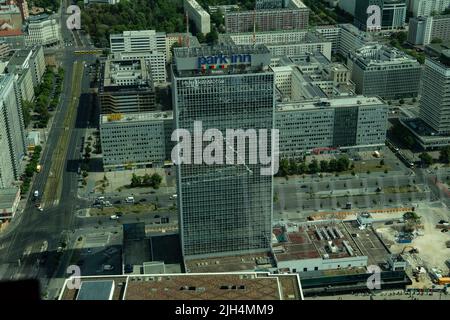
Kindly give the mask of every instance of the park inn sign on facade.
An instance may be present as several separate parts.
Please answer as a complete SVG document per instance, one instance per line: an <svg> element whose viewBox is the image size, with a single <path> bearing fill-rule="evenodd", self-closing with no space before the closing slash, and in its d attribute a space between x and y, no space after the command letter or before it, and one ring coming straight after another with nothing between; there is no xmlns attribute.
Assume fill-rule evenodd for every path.
<svg viewBox="0 0 450 320"><path fill-rule="evenodd" d="M252 59L250 54L235 54L229 55L220 54L216 55L210 56L205 57L205 56L198 57L198 68L200 68L208 66L214 66L218 64L222 66L226 66L230 64L251 64Z"/></svg>

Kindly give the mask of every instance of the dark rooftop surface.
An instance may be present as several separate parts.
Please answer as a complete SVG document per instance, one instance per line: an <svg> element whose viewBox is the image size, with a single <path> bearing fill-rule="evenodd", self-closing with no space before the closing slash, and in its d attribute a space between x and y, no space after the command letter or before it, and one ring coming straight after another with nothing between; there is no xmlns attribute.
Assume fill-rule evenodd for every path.
<svg viewBox="0 0 450 320"><path fill-rule="evenodd" d="M114 280L103 280L101 281L86 281L82 282L77 296L77 300L110 300L111 293L113 289L114 285Z"/></svg>
<svg viewBox="0 0 450 320"><path fill-rule="evenodd" d="M222 272L249 271L273 267L275 263L271 254L268 252L266 253L261 253L238 255L221 257L198 259L194 259L185 261L185 267L187 272L194 273Z"/></svg>
<svg viewBox="0 0 450 320"><path fill-rule="evenodd" d="M298 226L278 227L274 228L273 232L278 241L273 247L277 261L284 261L321 258L334 259L344 258L354 256L368 256L368 264L375 264L385 262L389 254L388 250L372 229L368 229L360 230L356 220L336 223L309 223Z"/></svg>
<svg viewBox="0 0 450 320"><path fill-rule="evenodd" d="M99 282L104 282L111 279L115 285L113 300L299 300L303 299L299 277L295 274L276 274L247 272L249 273L205 274L173 274L141 275L109 277L103 276L81 278L82 286L86 283ZM78 290L64 287L60 300L75 300Z"/></svg>

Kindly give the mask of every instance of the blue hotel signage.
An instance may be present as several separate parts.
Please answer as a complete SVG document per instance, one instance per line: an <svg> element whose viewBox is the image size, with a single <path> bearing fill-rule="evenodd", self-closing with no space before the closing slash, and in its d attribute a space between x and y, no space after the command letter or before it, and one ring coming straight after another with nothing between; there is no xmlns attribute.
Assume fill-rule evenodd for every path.
<svg viewBox="0 0 450 320"><path fill-rule="evenodd" d="M249 54L235 54L231 55L217 54L219 55L210 56L206 56L198 57L198 68L201 68L203 66L222 65L223 66L231 64L250 64L251 62L251 55Z"/></svg>

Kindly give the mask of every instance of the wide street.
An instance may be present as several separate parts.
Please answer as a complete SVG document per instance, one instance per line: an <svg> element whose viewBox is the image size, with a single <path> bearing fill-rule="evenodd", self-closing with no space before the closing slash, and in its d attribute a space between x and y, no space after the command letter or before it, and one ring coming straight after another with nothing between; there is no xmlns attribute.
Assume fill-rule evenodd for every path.
<svg viewBox="0 0 450 320"><path fill-rule="evenodd" d="M95 62L96 56L76 55L72 52L77 49L73 47L57 49L49 49L55 53L65 71L64 81L61 101L55 113L54 117L43 152L40 163L44 164L41 172L36 175L31 190L39 190L40 194L48 190L53 190L49 184L57 183L56 193L49 195L44 194L44 212L39 212L34 206L34 201L29 197L25 210L16 216L11 223L7 231L0 235L0 280L8 280L35 277L40 279L43 293L50 278L63 275L54 274L58 269L58 265L54 260L49 258L45 263L39 263L39 259L45 251L54 254L62 241L65 231L71 231L76 227L75 212L77 207L89 205L76 197L77 183L76 161L78 161L80 153L77 147L89 119L90 112L89 77L85 64ZM63 39L73 39L72 32L65 27L65 15L62 10L61 15ZM59 154L54 150L63 150ZM73 88L78 88L81 95ZM67 145L59 145L62 141ZM57 172L51 172L56 168Z"/></svg>

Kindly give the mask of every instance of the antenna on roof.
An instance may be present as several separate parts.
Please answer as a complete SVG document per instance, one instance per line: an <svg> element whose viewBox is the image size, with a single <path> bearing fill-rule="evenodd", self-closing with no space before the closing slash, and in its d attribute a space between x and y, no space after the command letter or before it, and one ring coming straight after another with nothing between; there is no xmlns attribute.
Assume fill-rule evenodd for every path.
<svg viewBox="0 0 450 320"><path fill-rule="evenodd" d="M253 44L255 47L256 43L256 5L255 3L255 8L253 12Z"/></svg>
<svg viewBox="0 0 450 320"><path fill-rule="evenodd" d="M189 30L189 20L188 11L186 11L186 45L189 49L190 45Z"/></svg>

